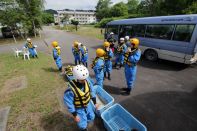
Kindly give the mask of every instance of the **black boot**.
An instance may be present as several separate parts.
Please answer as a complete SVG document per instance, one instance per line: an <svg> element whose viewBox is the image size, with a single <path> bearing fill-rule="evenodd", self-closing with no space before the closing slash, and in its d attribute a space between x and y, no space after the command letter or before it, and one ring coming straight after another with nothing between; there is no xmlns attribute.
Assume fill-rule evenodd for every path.
<svg viewBox="0 0 197 131"><path fill-rule="evenodd" d="M86 61L85 65L88 69L88 63Z"/></svg>
<svg viewBox="0 0 197 131"><path fill-rule="evenodd" d="M106 72L104 72L104 78L106 78Z"/></svg>
<svg viewBox="0 0 197 131"><path fill-rule="evenodd" d="M38 55L34 55L36 56L37 59L38 57Z"/></svg>
<svg viewBox="0 0 197 131"><path fill-rule="evenodd" d="M122 65L121 63L119 66L119 69L121 69Z"/></svg>
<svg viewBox="0 0 197 131"><path fill-rule="evenodd" d="M79 61L79 64L81 64L81 61Z"/></svg>
<svg viewBox="0 0 197 131"><path fill-rule="evenodd" d="M62 67L60 67L59 70L60 71L62 72Z"/></svg>
<svg viewBox="0 0 197 131"><path fill-rule="evenodd" d="M117 64L116 62L113 66L113 68L116 68Z"/></svg>
<svg viewBox="0 0 197 131"><path fill-rule="evenodd" d="M110 73L108 73L108 80L111 80Z"/></svg>

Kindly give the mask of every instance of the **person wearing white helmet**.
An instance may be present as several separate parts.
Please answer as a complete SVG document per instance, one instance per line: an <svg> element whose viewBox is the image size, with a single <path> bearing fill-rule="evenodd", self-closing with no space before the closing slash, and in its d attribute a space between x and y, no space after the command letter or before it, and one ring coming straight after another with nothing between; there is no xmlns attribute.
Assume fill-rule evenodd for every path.
<svg viewBox="0 0 197 131"><path fill-rule="evenodd" d="M117 65L119 62L119 68L121 68L124 62L124 55L127 49L127 46L125 44L125 39L124 38L120 38L120 41L116 49L116 60L114 65L115 69Z"/></svg>
<svg viewBox="0 0 197 131"><path fill-rule="evenodd" d="M68 88L64 93L64 102L67 107L69 112L72 113L73 116L75 121L76 121L78 126L81 131L85 131L87 130L87 126L89 122L94 120L95 116L94 112L91 106L90 100L92 99L92 100L95 105L96 109L98 109L98 105L96 103L96 98L95 91L93 85L93 83L88 79L89 75L89 72L87 68L83 65L76 65L78 66L74 66L72 71L74 76L75 80L73 80L69 81Z"/></svg>
<svg viewBox="0 0 197 131"><path fill-rule="evenodd" d="M107 38L107 42L111 43L110 44L110 48L114 53L114 44L116 41L115 37L113 32L111 32L109 36Z"/></svg>
<svg viewBox="0 0 197 131"><path fill-rule="evenodd" d="M82 62L84 66L88 67L88 50L85 45L84 45L81 43L78 44L78 45L80 49L81 55L81 62Z"/></svg>
<svg viewBox="0 0 197 131"><path fill-rule="evenodd" d="M129 36L125 36L125 43L128 48L131 44L130 43L130 37Z"/></svg>
<svg viewBox="0 0 197 131"><path fill-rule="evenodd" d="M27 41L24 46L26 49L27 47L29 51L31 56L34 58L34 57L38 58L37 51L36 53L35 47L32 42L30 38L27 38Z"/></svg>

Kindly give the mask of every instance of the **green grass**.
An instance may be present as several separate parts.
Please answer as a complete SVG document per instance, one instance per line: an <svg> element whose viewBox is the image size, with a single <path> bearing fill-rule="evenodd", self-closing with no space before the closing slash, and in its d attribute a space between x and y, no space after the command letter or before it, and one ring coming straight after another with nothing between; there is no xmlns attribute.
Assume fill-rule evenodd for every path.
<svg viewBox="0 0 197 131"><path fill-rule="evenodd" d="M41 130L43 127L43 125L50 125L51 120L53 122L53 117L50 116L59 111L60 106L59 105L56 93L56 89L62 89L62 87L66 87L66 83L56 70L55 64L53 60L50 56L43 54L39 54L39 59L33 59L25 61L20 58L16 58L10 54L0 54L0 92L4 85L5 81L11 78L23 75L27 77L27 88L7 94L0 94L0 107L11 106L11 110L8 121L7 130L27 131L32 130ZM61 128L66 128L65 126ZM45 119L49 118L51 119Z"/></svg>
<svg viewBox="0 0 197 131"><path fill-rule="evenodd" d="M73 32L71 33L83 36L90 37L102 40L104 39L104 34L102 34L101 33L101 28L96 28L92 25L80 25L77 32L75 29L75 26L71 25L69 25L69 26L61 28L58 26L54 27L57 29L66 30L70 30L70 32ZM104 33L104 29L103 30L102 28L103 32Z"/></svg>

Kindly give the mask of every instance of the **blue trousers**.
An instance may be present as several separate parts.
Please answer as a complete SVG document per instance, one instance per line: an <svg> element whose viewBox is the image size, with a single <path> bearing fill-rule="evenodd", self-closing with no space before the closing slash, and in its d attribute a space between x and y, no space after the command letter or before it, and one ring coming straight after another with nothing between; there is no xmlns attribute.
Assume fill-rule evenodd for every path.
<svg viewBox="0 0 197 131"><path fill-rule="evenodd" d="M96 83L94 84L101 86L103 89L103 87L104 74L103 70L98 73L95 73Z"/></svg>
<svg viewBox="0 0 197 131"><path fill-rule="evenodd" d="M34 57L37 55L34 48L30 48L28 49L29 51L31 56Z"/></svg>
<svg viewBox="0 0 197 131"><path fill-rule="evenodd" d="M61 57L58 57L55 61L58 68L58 69L62 68L62 62Z"/></svg>
<svg viewBox="0 0 197 131"><path fill-rule="evenodd" d="M85 55L81 57L81 62L84 63L88 62L88 54Z"/></svg>
<svg viewBox="0 0 197 131"><path fill-rule="evenodd" d="M106 72L111 73L112 69L112 62L110 60L106 60L104 66L104 72Z"/></svg>
<svg viewBox="0 0 197 131"><path fill-rule="evenodd" d="M124 61L124 55L122 54L117 54L116 57L116 59L115 63L118 64L119 63L123 65Z"/></svg>
<svg viewBox="0 0 197 131"><path fill-rule="evenodd" d="M80 63L80 55L74 55L75 63L76 66L78 61L79 65Z"/></svg>
<svg viewBox="0 0 197 131"><path fill-rule="evenodd" d="M126 64L125 65L125 76L127 84L127 87L130 89L132 89L134 85L134 82L136 78L137 66L133 66L131 67Z"/></svg>
<svg viewBox="0 0 197 131"><path fill-rule="evenodd" d="M88 123L94 120L95 116L93 109L90 103L90 101L86 109L83 108L77 109L76 110L77 114L80 118L80 120L77 124L80 129L82 130L87 128ZM85 111L86 110L86 113Z"/></svg>

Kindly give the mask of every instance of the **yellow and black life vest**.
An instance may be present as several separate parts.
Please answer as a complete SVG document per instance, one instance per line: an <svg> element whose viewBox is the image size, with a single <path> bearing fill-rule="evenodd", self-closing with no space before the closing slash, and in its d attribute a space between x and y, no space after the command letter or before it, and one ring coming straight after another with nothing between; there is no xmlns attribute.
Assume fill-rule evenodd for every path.
<svg viewBox="0 0 197 131"><path fill-rule="evenodd" d="M118 45L117 49L117 53L122 53L124 45L123 43L122 45Z"/></svg>
<svg viewBox="0 0 197 131"><path fill-rule="evenodd" d="M135 53L138 49L134 49L134 50L131 51L133 52L126 52L124 55L124 64L126 64L130 66L136 66L136 64L135 63L131 63L129 60L129 57Z"/></svg>
<svg viewBox="0 0 197 131"><path fill-rule="evenodd" d="M104 57L97 57L93 60L92 67L93 68L95 66L99 58L103 60L104 62ZM101 67L104 68L104 65Z"/></svg>
<svg viewBox="0 0 197 131"><path fill-rule="evenodd" d="M65 71L66 75L70 76L74 76L73 75L72 69L73 71L73 66L68 65L65 69Z"/></svg>
<svg viewBox="0 0 197 131"><path fill-rule="evenodd" d="M83 55L87 54L88 52L86 47L84 46L82 47L84 51L84 54Z"/></svg>
<svg viewBox="0 0 197 131"><path fill-rule="evenodd" d="M109 55L109 51L104 51L106 52L104 56L104 60L110 60L111 58Z"/></svg>
<svg viewBox="0 0 197 131"><path fill-rule="evenodd" d="M74 96L74 102L75 108L82 108L87 107L88 103L89 103L91 98L90 91L90 87L88 82L86 80L85 83L84 91L82 91L76 86L75 81L71 81L69 82L72 92L73 90Z"/></svg>
<svg viewBox="0 0 197 131"><path fill-rule="evenodd" d="M27 42L27 47L29 48L33 48L33 46L32 42Z"/></svg>
<svg viewBox="0 0 197 131"><path fill-rule="evenodd" d="M80 49L76 47L74 47L74 53L75 55L80 54Z"/></svg>
<svg viewBox="0 0 197 131"><path fill-rule="evenodd" d="M60 55L61 53L60 47L58 46L54 48L57 50L57 54Z"/></svg>

